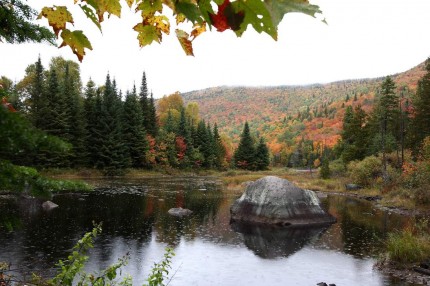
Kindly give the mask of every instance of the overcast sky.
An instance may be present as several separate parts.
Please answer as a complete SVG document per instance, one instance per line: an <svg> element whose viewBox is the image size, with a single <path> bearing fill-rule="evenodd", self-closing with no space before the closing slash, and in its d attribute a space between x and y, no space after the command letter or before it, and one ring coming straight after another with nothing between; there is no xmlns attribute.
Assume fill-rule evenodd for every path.
<svg viewBox="0 0 430 286"><path fill-rule="evenodd" d="M328 24L324 24L320 20L301 14L287 14L279 27L278 41L274 41L271 37L248 30L240 39L231 31L221 33L214 31L205 33L193 42L195 57L186 56L176 39L173 28L170 36L165 36L161 45L155 43L151 47L139 48L135 32L131 29L137 21L132 13L125 9L121 20L113 16L103 24L103 36L88 19L76 17L80 12L75 13L75 28L84 30L92 43L94 51L88 51L81 65L81 75L84 85L91 78L99 85L103 84L107 73L116 79L118 87L124 91L132 88L133 84L140 85L142 71L146 71L148 86L157 98L179 91L183 92L217 86L259 86L292 85L315 83L324 83L346 79L369 78L383 76L405 71L415 66L430 56L430 39L428 30L430 26L430 0L311 0L312 4L319 5ZM23 78L26 66L35 62L40 53L44 67L48 67L51 57L58 56L77 61L70 49L66 47L61 49L43 44L31 44L13 45L0 43L0 74L17 81ZM31 0L27 2L38 9L45 5L65 3L70 6L73 0L49 0L41 1ZM39 20L44 25L47 20Z"/></svg>

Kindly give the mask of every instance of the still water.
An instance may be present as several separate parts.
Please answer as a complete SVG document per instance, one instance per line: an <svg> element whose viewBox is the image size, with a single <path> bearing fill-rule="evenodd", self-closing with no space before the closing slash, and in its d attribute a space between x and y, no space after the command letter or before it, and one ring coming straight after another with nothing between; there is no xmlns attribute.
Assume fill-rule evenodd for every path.
<svg viewBox="0 0 430 286"><path fill-rule="evenodd" d="M290 285L311 286L323 281L340 285L408 285L397 282L373 269L376 257L388 231L401 228L409 218L375 209L369 202L340 196L327 196L321 199L324 208L337 218L338 222L328 227L305 229L284 228L276 229L230 225L229 207L237 197L223 192L221 183L214 178L206 177L173 178L162 177L149 179L121 181L101 181L96 183L103 186L92 193L83 195L69 194L57 195L51 200L61 206L50 212L43 212L38 201L0 197L0 261L10 261L17 276L36 271L46 277L54 275L56 261L65 258L78 239L87 231L92 230L92 222L103 222L103 233L97 240L94 248L91 252L87 270L92 271L103 269L124 255L130 252L130 260L123 272L131 275L135 285L143 285L153 263L161 260L166 246L172 247L176 255L173 259L172 270L173 278L169 285L235 285ZM194 211L190 217L179 219L168 215L167 211L173 207L184 207Z"/></svg>

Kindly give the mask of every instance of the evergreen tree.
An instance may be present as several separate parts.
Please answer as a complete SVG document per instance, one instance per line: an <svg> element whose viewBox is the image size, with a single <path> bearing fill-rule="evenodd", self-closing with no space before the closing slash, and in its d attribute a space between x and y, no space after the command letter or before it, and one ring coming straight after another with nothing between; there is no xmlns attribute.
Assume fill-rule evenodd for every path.
<svg viewBox="0 0 430 286"><path fill-rule="evenodd" d="M141 107L143 118L143 123L146 130L150 130L150 123L151 125L150 119L151 115L150 114L150 100L148 97L148 90L147 85L146 74L147 73L143 72L142 77L139 95L139 100Z"/></svg>
<svg viewBox="0 0 430 286"><path fill-rule="evenodd" d="M85 162L85 122L83 106L79 86L75 81L74 77L70 75L69 63L66 63L63 84L63 94L66 105L65 114L67 120L66 125L68 129L65 135L65 139L73 145L71 155L72 165L77 166L83 166Z"/></svg>
<svg viewBox="0 0 430 286"><path fill-rule="evenodd" d="M368 143L367 144L368 138L366 124L365 126L367 115L359 104L354 110L350 105L346 109L343 121L343 127L341 135L341 140L342 150L341 157L344 162L347 163L354 160L362 160L366 155Z"/></svg>
<svg viewBox="0 0 430 286"><path fill-rule="evenodd" d="M99 120L101 115L101 98L100 94L96 91L95 83L90 79L87 84L85 90L84 112L86 132L85 141L85 151L86 165L91 167L95 167L100 158L98 157L101 144L100 138L102 138L101 131L101 125Z"/></svg>
<svg viewBox="0 0 430 286"><path fill-rule="evenodd" d="M427 59L425 64L426 74L418 81L418 85L415 97L413 98L414 116L411 123L411 130L410 135L411 141L411 145L414 151L414 154L417 154L420 148L425 137L430 136L430 58Z"/></svg>
<svg viewBox="0 0 430 286"><path fill-rule="evenodd" d="M41 61L40 54L37 61L34 65L33 72L30 67L27 70L27 74L31 73L31 81L29 89L30 105L30 118L35 127L42 128L44 114L43 116L42 111L47 103L44 97L44 90L45 82L44 69Z"/></svg>
<svg viewBox="0 0 430 286"><path fill-rule="evenodd" d="M380 138L379 142L380 144L380 149L378 149L382 152L383 168L383 174L384 180L388 180L387 169L386 153L392 151L388 142L393 141L399 134L397 126L398 126L399 111L398 109L399 103L398 98L395 91L396 87L394 82L390 77L386 77L380 87L380 97L374 112L374 117L376 121L379 126L379 135L375 138Z"/></svg>
<svg viewBox="0 0 430 286"><path fill-rule="evenodd" d="M43 114L43 118L40 119L40 128L52 135L58 136L67 139L65 135L68 127L67 124L68 120L66 112L66 107L65 102L58 80L57 74L55 70L51 69L49 72L48 85L46 96L41 100L45 101L43 109L39 111Z"/></svg>
<svg viewBox="0 0 430 286"><path fill-rule="evenodd" d="M240 137L240 141L237 149L234 154L234 160L235 166L239 168L253 170L255 152L253 140L250 133L248 122L245 122L244 128L242 133Z"/></svg>
<svg viewBox="0 0 430 286"><path fill-rule="evenodd" d="M101 124L101 137L102 141L100 145L98 167L103 170L106 175L110 175L121 174L127 166L129 158L126 152L126 147L122 138L121 121L121 112L122 108L120 99L118 94L117 94L115 81L111 82L109 74L107 76L102 100L101 111L101 115L99 120Z"/></svg>
<svg viewBox="0 0 430 286"><path fill-rule="evenodd" d="M137 98L136 93L136 88L134 87L131 93L127 93L126 98L124 105L123 122L123 136L127 149L129 155L131 160L131 166L136 168L140 168L148 165L146 158L146 154L149 149L149 145L146 137L146 133L143 122L143 116L141 106Z"/></svg>
<svg viewBox="0 0 430 286"><path fill-rule="evenodd" d="M220 136L218 130L217 124L215 122L213 130L214 151L215 158L214 163L216 168L221 168L224 166L224 162L226 153L226 151Z"/></svg>
<svg viewBox="0 0 430 286"><path fill-rule="evenodd" d="M149 104L149 117L147 131L149 134L155 138L158 134L158 122L156 113L155 100L154 100L152 92L151 93Z"/></svg>
<svg viewBox="0 0 430 286"><path fill-rule="evenodd" d="M269 151L267 146L263 138L260 138L259 144L257 146L255 154L255 169L258 170L264 170L268 169L269 163L270 165Z"/></svg>

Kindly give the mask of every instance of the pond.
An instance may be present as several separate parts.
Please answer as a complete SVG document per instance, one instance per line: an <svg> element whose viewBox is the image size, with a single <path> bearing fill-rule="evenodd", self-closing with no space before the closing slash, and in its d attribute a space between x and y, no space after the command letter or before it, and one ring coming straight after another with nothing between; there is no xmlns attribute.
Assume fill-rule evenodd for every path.
<svg viewBox="0 0 430 286"><path fill-rule="evenodd" d="M131 275L135 285L143 285L153 263L161 260L166 246L171 246L176 254L173 259L171 285L315 285L322 281L339 285L409 285L386 276L373 269L375 258L382 246L383 240L388 231L400 228L408 222L409 218L377 209L369 202L343 196L329 195L321 198L324 208L337 218L338 222L328 227L299 229L295 228L271 229L230 224L229 207L238 196L226 194L222 189L222 184L213 177L191 177L183 178L162 177L138 180L97 182L104 186L91 193L82 195L72 194L57 195L51 200L61 206L47 213L42 210L39 201L6 197L0 198L0 261L10 261L17 277L34 271L48 277L55 273L55 264L61 259L65 259L73 246L84 233L92 229L93 222L103 222L103 234L97 239L86 270L97 271L115 262L126 253L130 253L130 260L123 272ZM183 207L193 210L193 215L181 219L170 216L166 212L173 207Z"/></svg>

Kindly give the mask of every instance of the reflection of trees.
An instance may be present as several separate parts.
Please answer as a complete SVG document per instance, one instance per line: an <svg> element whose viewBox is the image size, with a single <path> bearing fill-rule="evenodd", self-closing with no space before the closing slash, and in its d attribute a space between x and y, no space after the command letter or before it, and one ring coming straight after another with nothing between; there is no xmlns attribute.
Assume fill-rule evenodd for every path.
<svg viewBox="0 0 430 286"><path fill-rule="evenodd" d="M327 226L317 227L303 227L299 228L293 227L282 227L278 228L241 224L236 222L231 225L233 230L242 234L244 238L245 245L257 255L263 258L287 257L298 251L311 241L318 239L327 228Z"/></svg>
<svg viewBox="0 0 430 286"><path fill-rule="evenodd" d="M202 226L214 221L217 215L220 204L222 200L222 193L218 191L202 191L197 189L185 190L178 187L178 190L174 193L165 193L163 196L163 200L164 204L162 208L158 208L156 227L158 241L167 243L170 245L178 245L182 236L186 239L192 239L196 237L198 230ZM179 207L188 208L194 212L190 217L179 218L171 216L166 212L172 207Z"/></svg>
<svg viewBox="0 0 430 286"><path fill-rule="evenodd" d="M372 203L366 201L340 196L333 196L328 199L331 214L335 212L340 226L340 232L336 232L343 237L339 240L344 244L342 248L344 252L353 255L357 257L370 256L378 249L382 246L383 240L389 230L398 229L406 222L407 218L392 214L390 215L373 207Z"/></svg>

